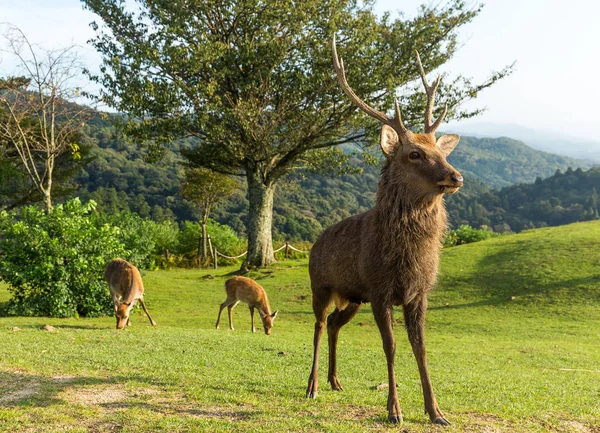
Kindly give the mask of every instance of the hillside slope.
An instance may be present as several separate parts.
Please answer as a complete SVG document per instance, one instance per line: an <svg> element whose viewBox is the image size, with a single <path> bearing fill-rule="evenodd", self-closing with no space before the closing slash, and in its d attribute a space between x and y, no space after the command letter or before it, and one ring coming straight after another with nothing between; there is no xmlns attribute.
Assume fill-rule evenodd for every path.
<svg viewBox="0 0 600 433"><path fill-rule="evenodd" d="M386 390L377 386L386 382L387 370L380 337L369 303L362 306L356 317L341 330L338 347L339 375L345 391L332 391L327 382L327 344L324 336L320 370L321 388L317 401L303 397L311 364L314 321L307 261L291 260L248 274L265 288L272 306L279 311L271 336L251 332L248 309L240 306L233 311L234 332L222 322L221 330L214 329L218 307L225 297L222 284L238 269L232 266L212 269L178 269L144 272L145 299L158 327L151 326L140 307L132 313L132 327L115 333L113 317L71 318L0 317L0 414L3 431L107 431L115 428L130 432L164 431L257 432L291 431L344 433L406 431L417 433L441 432L423 415L423 400L417 366L404 329L401 308L395 308L396 374L405 423L399 429L386 424ZM565 433L595 433L600 431L598 331L600 327L600 221L536 230L443 250L439 282L431 294L425 325L429 368L439 403L452 425L442 431L450 433ZM4 284L0 283L0 304L9 297ZM56 332L39 331L44 323L56 327Z"/></svg>
<svg viewBox="0 0 600 433"><path fill-rule="evenodd" d="M507 235L480 242L443 249L441 278L438 285L444 288L434 294L435 303L440 304L451 302L454 307L510 305L514 308L529 308L534 306L542 311L564 311L575 305L579 308L585 306L595 310L594 316L600 317L600 234L600 221L589 221L555 227L530 230L517 234ZM570 314L577 315L579 310L573 308Z"/></svg>

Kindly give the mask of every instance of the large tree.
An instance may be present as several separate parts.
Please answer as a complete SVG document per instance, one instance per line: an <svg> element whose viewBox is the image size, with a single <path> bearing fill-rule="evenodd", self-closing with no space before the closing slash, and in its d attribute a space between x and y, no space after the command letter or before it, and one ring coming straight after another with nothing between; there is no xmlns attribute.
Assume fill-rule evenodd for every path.
<svg viewBox="0 0 600 433"><path fill-rule="evenodd" d="M99 96L102 101L130 116L125 132L138 139L146 140L156 146L183 137L197 137L196 146L183 152L191 163L226 174L245 175L248 186L249 210L247 223L248 257L242 268L268 265L274 261L271 232L273 196L277 182L290 171L340 162L344 157L338 146L345 143L368 143L378 124L357 111L339 88L334 78L331 57L331 38L337 33L340 52L349 67L348 78L353 88L369 105L392 108L394 96L400 96L406 123L421 116L424 98L409 85L420 75L414 60L414 50L419 50L426 69L433 70L451 58L458 47L457 30L476 16L479 10L467 7L463 1L455 0L435 8L423 8L415 18L392 20L388 14L378 17L372 12L373 1L339 0L138 0L128 2L113 0L82 0L88 8L99 15L103 24L92 23L98 34L91 42L103 57L101 72L95 79L104 86ZM505 69L477 86L460 77L440 89L443 101L449 104L449 118L465 117L476 114L458 111L458 105L509 72Z"/></svg>

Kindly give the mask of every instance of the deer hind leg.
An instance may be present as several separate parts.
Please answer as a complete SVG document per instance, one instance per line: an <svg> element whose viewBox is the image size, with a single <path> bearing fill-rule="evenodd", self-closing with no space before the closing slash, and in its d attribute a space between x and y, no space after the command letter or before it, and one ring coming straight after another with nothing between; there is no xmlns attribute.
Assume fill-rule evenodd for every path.
<svg viewBox="0 0 600 433"><path fill-rule="evenodd" d="M228 297L221 305L220 303L220 307L216 323L215 327L217 328L215 329L219 329L219 326L221 314L223 310L223 309L236 302L235 299L231 299ZM231 323L230 321L230 325L231 327Z"/></svg>
<svg viewBox="0 0 600 433"><path fill-rule="evenodd" d="M445 417L439 408L434 393L428 370L426 358L426 352L424 336L424 323L427 304L426 300L420 300L404 306L404 314L405 324L414 355L416 359L420 375L423 391L425 410L429 416L431 421L436 424L449 425L450 423Z"/></svg>
<svg viewBox="0 0 600 433"><path fill-rule="evenodd" d="M145 313L150 321L150 323L153 325L151 326L156 326L157 324L152 318L149 313L144 301L143 298L140 298L139 301L140 302Z"/></svg>
<svg viewBox="0 0 600 433"><path fill-rule="evenodd" d="M329 359L328 382L330 383L333 390L342 390L342 387L337 376L337 342L340 329L352 319L358 312L360 308L360 304L354 303L348 303L345 309L341 310L337 308L327 317L327 322L329 353Z"/></svg>
<svg viewBox="0 0 600 433"><path fill-rule="evenodd" d="M388 411L388 418L391 423L396 424L402 422L402 415L398 400L394 367L394 359L396 346L393 331L393 323L392 306L386 303L372 302L372 308L374 317L380 331L384 350L387 362L388 372L388 384L389 382L387 409Z"/></svg>
<svg viewBox="0 0 600 433"><path fill-rule="evenodd" d="M314 349L313 363L311 373L309 377L306 397L314 399L318 396L318 361L322 336L325 329L326 323L327 312L332 302L331 292L324 290L323 291L313 290L313 310L316 318L313 343Z"/></svg>

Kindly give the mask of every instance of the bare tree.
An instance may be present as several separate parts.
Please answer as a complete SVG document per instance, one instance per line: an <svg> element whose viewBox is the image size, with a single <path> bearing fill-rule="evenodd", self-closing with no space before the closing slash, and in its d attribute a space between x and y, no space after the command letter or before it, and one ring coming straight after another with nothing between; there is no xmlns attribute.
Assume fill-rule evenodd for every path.
<svg viewBox="0 0 600 433"><path fill-rule="evenodd" d="M78 88L74 87L75 78L81 75L82 69L74 45L57 50L47 50L30 42L24 33L17 27L5 24L2 34L2 52L14 58L17 63L17 72L12 76L0 79L0 141L14 147L26 172L36 189L41 193L47 210L52 210L52 198L53 176L58 157L65 152L71 152L74 158L80 158L80 147L77 143L80 129L89 115L89 110L72 102L79 92Z"/></svg>

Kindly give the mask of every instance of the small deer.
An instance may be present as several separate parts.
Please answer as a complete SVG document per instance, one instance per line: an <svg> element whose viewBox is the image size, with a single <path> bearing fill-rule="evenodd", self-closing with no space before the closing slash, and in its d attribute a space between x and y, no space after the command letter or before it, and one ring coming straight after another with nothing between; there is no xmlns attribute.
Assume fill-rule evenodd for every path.
<svg viewBox="0 0 600 433"><path fill-rule="evenodd" d="M122 329L130 324L130 314L137 301L140 302L148 318L153 326L157 325L150 315L143 299L144 288L140 273L136 267L123 259L117 258L108 263L105 268L104 277L108 284L110 293L113 298L116 320L116 329Z"/></svg>
<svg viewBox="0 0 600 433"><path fill-rule="evenodd" d="M254 309L257 309L261 318L266 336L269 335L273 326L273 322L277 315L277 311L271 313L270 307L267 295L264 289L257 283L253 280L246 277L238 276L227 280L225 283L225 289L227 296L226 300L220 305L218 316L215 329L219 329L219 324L222 311L226 307L228 308L229 326L231 330L235 330L232 323L232 310L240 301L248 304L250 310L251 320L251 329L253 333L256 332L254 324Z"/></svg>
<svg viewBox="0 0 600 433"><path fill-rule="evenodd" d="M395 117L391 118L368 105L355 94L346 81L343 64L338 58L334 38L332 46L334 66L339 84L351 101L363 111L383 123L380 145L386 158L379 179L375 208L344 220L324 231L311 250L309 264L314 313L316 317L314 336L314 358L306 394L310 398L316 398L318 390L318 361L322 332L327 328L329 348L329 364L328 379L333 390L343 390L337 375L336 348L340 329L356 315L362 303L370 302L375 320L381 334L387 363L389 388L387 406L389 422L396 423L402 422L402 414L399 406L394 369L395 343L393 331L393 306L402 305L405 325L420 374L426 412L433 423L445 425L449 423L439 408L434 394L427 367L424 334L424 324L428 292L436 280L441 241L448 222L442 194L456 192L463 184L463 176L445 160L460 139L456 134L444 135L436 139L435 132L445 116L447 109L433 122L432 117L435 94L441 78L429 85L418 54L417 61L421 78L426 90L425 130L423 134L413 133L403 124L398 101L395 101ZM328 309L335 303L335 310L327 317Z"/></svg>

